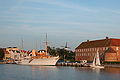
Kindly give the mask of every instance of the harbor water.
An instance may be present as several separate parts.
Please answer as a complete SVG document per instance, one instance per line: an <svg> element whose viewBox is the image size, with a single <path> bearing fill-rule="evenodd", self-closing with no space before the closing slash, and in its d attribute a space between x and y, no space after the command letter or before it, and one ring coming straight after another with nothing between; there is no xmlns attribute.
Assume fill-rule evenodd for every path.
<svg viewBox="0 0 120 80"><path fill-rule="evenodd" d="M57 66L27 66L12 64L0 64L0 80L120 80L120 68L110 68L100 69L96 69L84 67L73 67Z"/></svg>

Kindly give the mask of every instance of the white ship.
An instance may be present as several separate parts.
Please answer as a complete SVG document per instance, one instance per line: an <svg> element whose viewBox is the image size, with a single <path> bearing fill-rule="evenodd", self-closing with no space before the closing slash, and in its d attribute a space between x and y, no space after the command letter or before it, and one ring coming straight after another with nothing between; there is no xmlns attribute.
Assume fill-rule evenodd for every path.
<svg viewBox="0 0 120 80"><path fill-rule="evenodd" d="M47 47L48 44L47 39L47 35L46 36L45 48L47 49L38 51L32 50L31 54L30 54L27 56L22 58L16 62L17 64L26 65L56 65L57 61L59 60L59 56L54 57L56 56L50 56L47 50L48 45Z"/></svg>
<svg viewBox="0 0 120 80"><path fill-rule="evenodd" d="M50 56L48 57L44 57L38 58L34 59L36 58L32 59L31 57L26 57L20 61L19 60L17 64L26 65L56 65L56 63L59 59L59 57L54 57Z"/></svg>

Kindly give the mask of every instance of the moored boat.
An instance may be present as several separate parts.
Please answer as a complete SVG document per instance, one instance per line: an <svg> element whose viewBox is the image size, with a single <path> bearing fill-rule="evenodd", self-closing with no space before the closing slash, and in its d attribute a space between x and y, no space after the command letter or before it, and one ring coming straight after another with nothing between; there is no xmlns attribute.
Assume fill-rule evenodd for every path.
<svg viewBox="0 0 120 80"><path fill-rule="evenodd" d="M59 56L53 56L49 55L47 48L48 48L47 35L46 33L46 39L45 46L45 50L35 51L37 50L32 50L32 52L28 55L24 57L17 62L17 64L26 65L56 65L57 61L59 60Z"/></svg>
<svg viewBox="0 0 120 80"><path fill-rule="evenodd" d="M56 65L56 63L59 59L58 55L57 57L49 56L44 57L42 56L43 57L38 56L40 57L36 56L35 58L35 55L33 59L33 57L25 58L18 62L18 64L25 65Z"/></svg>
<svg viewBox="0 0 120 80"><path fill-rule="evenodd" d="M90 65L90 67L95 68L103 68L105 67L101 65L100 60L100 59L99 55L98 50L94 57L94 59L92 65Z"/></svg>

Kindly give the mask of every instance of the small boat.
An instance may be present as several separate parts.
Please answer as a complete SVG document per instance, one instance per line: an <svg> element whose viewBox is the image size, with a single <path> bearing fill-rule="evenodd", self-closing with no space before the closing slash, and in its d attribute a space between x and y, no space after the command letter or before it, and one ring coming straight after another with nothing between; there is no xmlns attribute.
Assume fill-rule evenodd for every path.
<svg viewBox="0 0 120 80"><path fill-rule="evenodd" d="M101 65L100 60L99 53L97 49L97 52L94 57L92 65L90 65L90 67L95 68L103 68L105 67Z"/></svg>

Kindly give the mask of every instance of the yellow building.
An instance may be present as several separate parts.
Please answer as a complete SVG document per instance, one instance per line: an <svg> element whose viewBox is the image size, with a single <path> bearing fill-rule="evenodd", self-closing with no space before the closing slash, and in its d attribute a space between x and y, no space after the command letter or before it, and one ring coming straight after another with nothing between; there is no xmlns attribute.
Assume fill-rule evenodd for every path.
<svg viewBox="0 0 120 80"><path fill-rule="evenodd" d="M15 47L9 47L5 49L4 54L4 59L5 59L13 58L11 51L16 51L17 50L18 52L19 48Z"/></svg>

